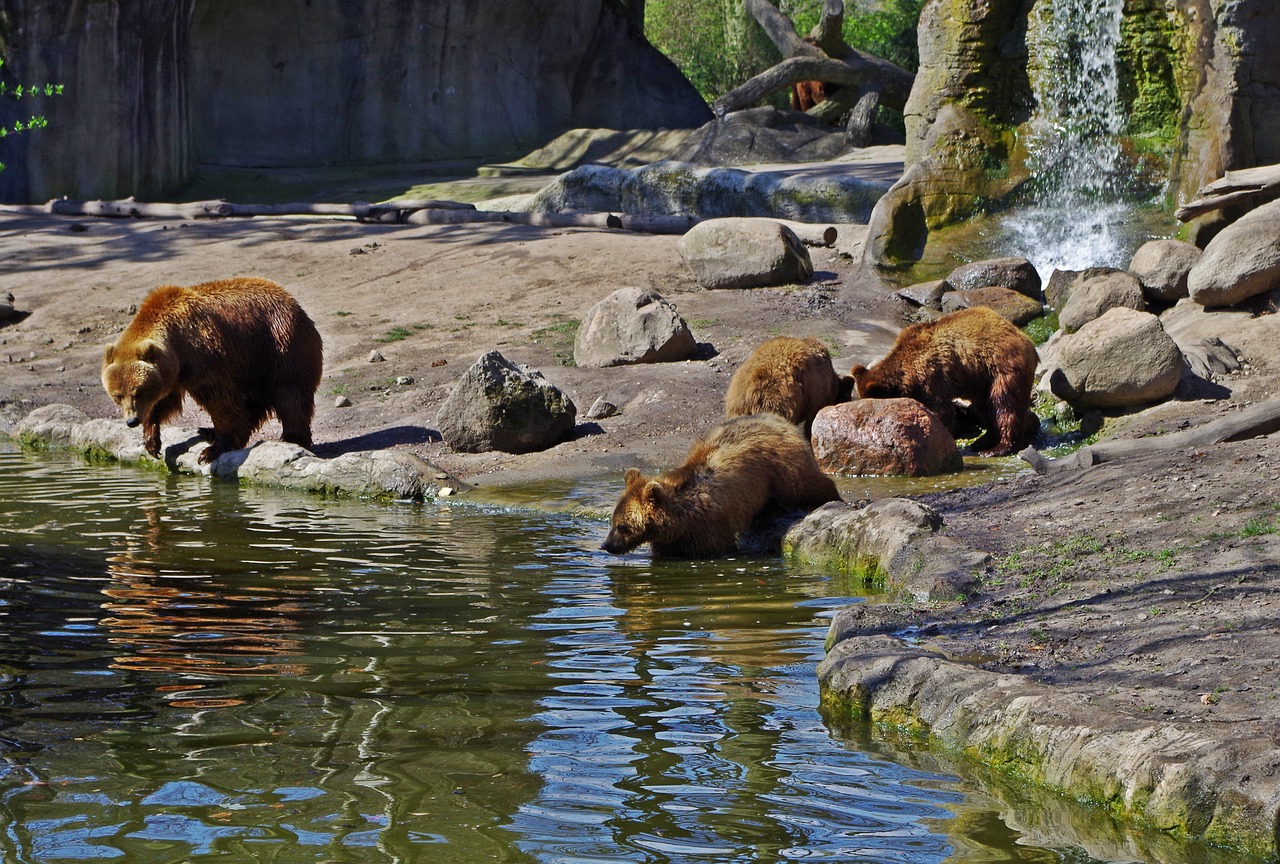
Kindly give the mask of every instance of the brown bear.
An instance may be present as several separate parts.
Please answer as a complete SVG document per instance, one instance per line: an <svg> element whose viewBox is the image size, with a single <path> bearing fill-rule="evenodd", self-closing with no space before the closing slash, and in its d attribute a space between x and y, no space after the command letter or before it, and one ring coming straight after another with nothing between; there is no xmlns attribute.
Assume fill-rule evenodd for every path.
<svg viewBox="0 0 1280 864"><path fill-rule="evenodd" d="M122 335L105 349L101 373L103 385L132 428L142 424L144 448L153 456L160 457L160 424L180 414L184 395L189 394L210 416L214 428L200 432L213 443L200 454L199 462L209 463L224 452L245 447L249 438L273 412L281 422L284 440L310 449L314 396L322 374L322 340L311 319L284 288L266 279L241 277L185 287L166 285L151 291Z"/></svg>
<svg viewBox="0 0 1280 864"><path fill-rule="evenodd" d="M726 415L731 417L768 412L775 413L803 427L808 436L814 416L820 409L840 401L847 401L852 393L852 378L835 374L827 348L816 339L780 336L769 339L760 344L734 373L729 385L725 402Z"/></svg>
<svg viewBox="0 0 1280 864"><path fill-rule="evenodd" d="M1035 370L1039 359L1033 342L1013 324L987 307L971 307L945 315L934 321L914 324L902 330L887 356L869 369L858 364L850 370L860 398L912 397L934 412L954 435L962 426L955 399L968 399L974 419L986 431L971 446L985 455L1009 455L1031 440L1038 430L1038 419L1030 409Z"/></svg>
<svg viewBox="0 0 1280 864"><path fill-rule="evenodd" d="M601 549L620 555L648 541L655 557L711 557L736 550L739 536L771 503L791 508L811 509L840 498L834 482L820 470L809 445L795 425L773 413L730 418L693 445L684 464L655 478L647 478L633 467L625 474L625 488L614 510L609 531Z"/></svg>

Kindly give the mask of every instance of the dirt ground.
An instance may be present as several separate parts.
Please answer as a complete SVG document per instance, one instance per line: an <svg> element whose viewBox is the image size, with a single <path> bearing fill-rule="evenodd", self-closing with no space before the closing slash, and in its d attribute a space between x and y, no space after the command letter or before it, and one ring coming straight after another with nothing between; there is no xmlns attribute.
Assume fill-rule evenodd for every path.
<svg viewBox="0 0 1280 864"><path fill-rule="evenodd" d="M777 290L699 291L679 258L677 237L498 225L415 227L297 219L189 222L80 220L0 214L0 296L12 291L20 316L0 324L0 432L43 403L68 402L92 416L116 416L97 378L102 347L126 325L136 305L153 286L253 274L278 281L295 294L326 339L326 363L314 429L318 455L383 447L408 448L478 486L598 477L605 488L631 464L660 469L679 462L692 439L718 418L729 376L756 343L773 334L814 335L831 345L838 369L882 355L901 325L903 313L880 282L835 249L812 250L817 275L807 284ZM910 611L900 619L921 625L924 642L950 655L1078 692L1088 702L1123 714L1178 723L1215 724L1278 744L1280 636L1280 438L1161 453L1043 477L1025 471L988 485L923 496L944 515L950 534L993 556L976 599L962 605ZM576 438L542 454L453 454L436 433L436 412L452 385L478 356L492 348L541 371L575 400L580 414ZM696 359L684 363L583 370L571 364L573 330L590 306L618 287L650 286L676 304L701 345ZM1221 382L1236 392L1224 400L1174 402L1108 428L1125 437L1156 435L1205 421L1277 392L1279 353L1249 357L1249 368ZM601 396L623 409L619 415L592 421L582 416ZM207 423L191 404L181 426Z"/></svg>

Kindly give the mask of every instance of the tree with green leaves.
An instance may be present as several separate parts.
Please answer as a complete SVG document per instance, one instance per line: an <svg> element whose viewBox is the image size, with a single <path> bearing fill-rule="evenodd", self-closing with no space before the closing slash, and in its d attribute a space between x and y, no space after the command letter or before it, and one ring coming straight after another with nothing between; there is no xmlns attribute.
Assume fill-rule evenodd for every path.
<svg viewBox="0 0 1280 864"><path fill-rule="evenodd" d="M0 76L0 99L6 98L21 102L26 99L59 95L63 92L63 85L59 84L25 85L19 84L12 86ZM47 127L47 119L41 114L33 114L21 116L6 125L0 125L0 142L11 136ZM4 61L0 57L0 72L2 72ZM0 161L0 171L4 170L5 164Z"/></svg>

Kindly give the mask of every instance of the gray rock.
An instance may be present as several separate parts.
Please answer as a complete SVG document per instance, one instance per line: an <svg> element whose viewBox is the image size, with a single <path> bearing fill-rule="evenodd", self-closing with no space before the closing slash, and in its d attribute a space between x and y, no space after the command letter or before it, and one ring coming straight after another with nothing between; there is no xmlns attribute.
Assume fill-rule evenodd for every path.
<svg viewBox="0 0 1280 864"><path fill-rule="evenodd" d="M161 429L163 462L170 470L187 474L206 475L225 480L346 496L422 500L442 493L446 487L455 492L467 484L405 450L348 452L332 459L319 458L300 446L276 441L261 441L251 447L225 453L208 466L198 462L204 443L196 431L166 425ZM143 448L141 431L129 428L120 419L90 419L69 405L48 405L34 411L16 425L25 440L45 446L62 446L99 458L108 458L127 463L158 464Z"/></svg>
<svg viewBox="0 0 1280 864"><path fill-rule="evenodd" d="M957 291L995 286L1015 291L1037 301L1043 300L1041 279L1033 264L1025 258L1015 257L1004 257L973 262L956 268L945 280Z"/></svg>
<svg viewBox="0 0 1280 864"><path fill-rule="evenodd" d="M21 442L35 444L49 444L69 447L74 429L90 419L83 412L71 406L63 404L51 404L35 409L13 427L12 434Z"/></svg>
<svg viewBox="0 0 1280 864"><path fill-rule="evenodd" d="M15 312L15 297L11 292L7 292L0 296L0 320L4 320L13 316Z"/></svg>
<svg viewBox="0 0 1280 864"><path fill-rule="evenodd" d="M783 540L783 554L793 560L830 567L836 570L884 579L887 593L916 602L953 601L976 583L976 569L990 559L985 553L976 552L941 534L942 520L937 512L915 501L898 498L880 499L861 509L842 503L830 503L812 512L788 531Z"/></svg>
<svg viewBox="0 0 1280 864"><path fill-rule="evenodd" d="M1077 278L1070 288L1069 299L1059 313L1059 322L1062 329L1069 333L1075 332L1110 309L1120 307L1145 311L1146 303L1141 286L1136 277L1124 271L1117 271L1098 274L1086 273Z"/></svg>
<svg viewBox="0 0 1280 864"><path fill-rule="evenodd" d="M944 313L948 313L977 306L983 306L991 309L1017 326L1022 327L1044 314L1044 308L1041 302L1021 292L996 286L948 292L941 297L941 308Z"/></svg>
<svg viewBox="0 0 1280 864"><path fill-rule="evenodd" d="M934 280L927 282L914 284L899 290L896 294L915 305L937 310L941 310L942 296L953 289L946 280Z"/></svg>
<svg viewBox="0 0 1280 864"><path fill-rule="evenodd" d="M635 287L629 287L616 290L589 310L577 331L574 344L574 361L578 366L599 368L642 363L674 362L689 358L696 349L696 339L674 306L652 290Z"/></svg>
<svg viewBox="0 0 1280 864"><path fill-rule="evenodd" d="M458 452L481 452L496 450L512 453L527 453L545 449L565 439L574 429L577 410L572 400L537 371L509 361L497 351L490 351L478 359L466 372L440 408L437 422L442 438Z"/></svg>
<svg viewBox="0 0 1280 864"><path fill-rule="evenodd" d="M619 414L619 410L618 406L604 396L597 398L585 414L585 418L591 420L605 419Z"/></svg>
<svg viewBox="0 0 1280 864"><path fill-rule="evenodd" d="M1123 307L1109 310L1074 333L1059 340L1054 349L1057 368L1050 373L1049 384L1053 393L1077 409L1100 408L1130 408L1153 403L1171 395L1179 383L1183 360L1177 345L1164 331L1157 316Z"/></svg>
<svg viewBox="0 0 1280 864"><path fill-rule="evenodd" d="M1201 250L1191 244L1171 239L1156 239L1143 244L1134 255L1128 269L1138 280L1146 297L1158 303L1171 304L1188 295L1188 274L1202 256Z"/></svg>
<svg viewBox="0 0 1280 864"><path fill-rule="evenodd" d="M750 171L731 167L706 167L684 162L665 160L633 169L617 168L600 165L583 165L558 177L540 191L522 208L534 212L560 212L582 210L647 215L693 216L702 219L738 217L768 217L807 222L865 223L878 198L891 186L887 180L862 177L855 172Z"/></svg>
<svg viewBox="0 0 1280 864"><path fill-rule="evenodd" d="M680 250L700 285L708 289L747 288L803 282L813 274L813 266L808 251L790 228L770 220L742 219L713 219L697 224L681 237Z"/></svg>
<svg viewBox="0 0 1280 864"><path fill-rule="evenodd" d="M818 412L812 424L811 441L815 457L824 471L837 474L926 476L961 470L964 466L954 438L937 416L914 399L895 398L891 399L861 399L825 407Z"/></svg>
<svg viewBox="0 0 1280 864"><path fill-rule="evenodd" d="M1191 299L1202 306L1231 306L1251 297L1280 288L1280 201L1274 201L1257 208L1225 228L1210 241L1199 261L1191 269L1188 276L1188 289Z"/></svg>

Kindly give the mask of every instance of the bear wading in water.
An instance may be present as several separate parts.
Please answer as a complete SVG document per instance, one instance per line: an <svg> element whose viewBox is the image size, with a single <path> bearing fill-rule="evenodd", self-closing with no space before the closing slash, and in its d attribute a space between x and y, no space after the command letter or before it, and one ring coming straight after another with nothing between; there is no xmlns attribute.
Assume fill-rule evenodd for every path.
<svg viewBox="0 0 1280 864"><path fill-rule="evenodd" d="M650 479L633 467L625 473L625 488L613 512L610 529L601 549L619 555L648 542L655 557L711 557L735 551L739 536L770 505L809 510L840 498L834 483L819 468L810 447L796 426L774 413L737 417L718 425L692 446L684 465Z"/></svg>
<svg viewBox="0 0 1280 864"><path fill-rule="evenodd" d="M143 447L154 457L160 457L160 425L181 413L184 395L189 394L210 416L214 428L199 431L213 443L200 454L199 461L207 464L226 451L243 448L251 436L273 412L283 427L282 440L310 448L315 393L322 375L322 340L311 319L284 288L266 279L241 277L189 286L160 286L148 294L127 329L104 352L101 376L105 391L120 408L129 427L143 426Z"/></svg>
<svg viewBox="0 0 1280 864"><path fill-rule="evenodd" d="M914 398L933 412L954 435L962 430L955 398L969 400L972 414L985 431L971 446L985 455L1010 455L1033 439L1040 423L1030 408L1038 356L1034 343L1012 323L986 307L972 307L942 316L935 321L914 324L902 330L887 356L869 369L858 364L850 371L860 398Z"/></svg>
<svg viewBox="0 0 1280 864"><path fill-rule="evenodd" d="M738 368L730 381L725 400L726 415L730 417L762 413L775 413L802 427L807 435L817 412L828 405L848 400L852 394L853 379L835 374L827 347L816 339L781 336L763 341Z"/></svg>

